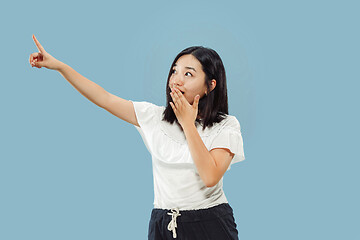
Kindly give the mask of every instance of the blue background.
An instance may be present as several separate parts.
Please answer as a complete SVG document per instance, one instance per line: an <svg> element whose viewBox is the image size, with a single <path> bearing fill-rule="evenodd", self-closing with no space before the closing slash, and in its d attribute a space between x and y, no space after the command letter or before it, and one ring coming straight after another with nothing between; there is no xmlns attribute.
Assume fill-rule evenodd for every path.
<svg viewBox="0 0 360 240"><path fill-rule="evenodd" d="M34 33L47 52L112 93L126 99L165 105L165 84L170 65L177 53L188 46L201 45L215 49L222 58L227 72L229 103L229 114L236 116L241 124L246 160L233 166L224 176L224 190L234 212L241 240L284 239L360 239L359 226L359 127L359 5L354 1L254 1L109 1L98 2L78 1L22 1L2 3L0 18L1 30L1 73L0 230L0 240L27 239L146 239L150 214L153 204L153 190L151 157L135 127L93 104L72 87L58 72L44 68L32 68L29 63L30 54L38 51L32 39Z"/></svg>

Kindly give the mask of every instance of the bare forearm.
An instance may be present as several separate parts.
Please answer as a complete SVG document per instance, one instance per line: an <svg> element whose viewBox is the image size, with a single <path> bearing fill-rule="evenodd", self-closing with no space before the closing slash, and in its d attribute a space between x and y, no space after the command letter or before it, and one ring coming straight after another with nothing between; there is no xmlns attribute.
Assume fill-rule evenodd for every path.
<svg viewBox="0 0 360 240"><path fill-rule="evenodd" d="M77 90L84 96L89 100L100 107L102 107L104 104L108 95L108 92L103 88L97 84L91 81L83 76L65 63L61 63L61 67L58 70L59 73Z"/></svg>
<svg viewBox="0 0 360 240"><path fill-rule="evenodd" d="M204 183L208 186L213 185L214 178L216 169L216 164L211 155L204 144L194 124L189 124L183 127L184 131L186 137L190 152L198 171L200 176Z"/></svg>

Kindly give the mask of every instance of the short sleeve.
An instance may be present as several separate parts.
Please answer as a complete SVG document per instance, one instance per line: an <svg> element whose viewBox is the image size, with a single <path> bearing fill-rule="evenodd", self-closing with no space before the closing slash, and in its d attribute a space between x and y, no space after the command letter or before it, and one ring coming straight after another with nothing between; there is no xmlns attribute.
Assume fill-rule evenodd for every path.
<svg viewBox="0 0 360 240"><path fill-rule="evenodd" d="M137 121L140 127L134 125L140 134L147 148L150 153L152 152L150 146L152 145L151 141L153 133L155 129L155 126L158 125L158 120L159 116L158 116L160 108L160 107L156 105L149 102L144 101L140 102L130 100L133 104Z"/></svg>
<svg viewBox="0 0 360 240"><path fill-rule="evenodd" d="M226 148L230 150L231 152L235 154L227 170L229 170L230 169L232 164L245 160L245 158L243 146L243 140L241 132L240 124L236 118L237 117L231 116L230 117L226 122L215 135L210 145L209 151L210 150L216 148Z"/></svg>
<svg viewBox="0 0 360 240"><path fill-rule="evenodd" d="M145 129L149 127L153 127L154 121L156 121L156 117L158 106L152 103L144 101L140 102L130 100L133 104L138 123L142 129Z"/></svg>

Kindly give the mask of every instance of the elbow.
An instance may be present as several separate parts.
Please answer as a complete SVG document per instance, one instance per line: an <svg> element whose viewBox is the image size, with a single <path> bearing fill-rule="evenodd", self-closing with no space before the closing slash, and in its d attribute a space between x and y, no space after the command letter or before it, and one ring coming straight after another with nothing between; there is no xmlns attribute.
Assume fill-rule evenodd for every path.
<svg viewBox="0 0 360 240"><path fill-rule="evenodd" d="M214 177L213 178L209 178L205 181L204 182L205 186L209 188L212 187L214 187L219 181L220 180Z"/></svg>
<svg viewBox="0 0 360 240"><path fill-rule="evenodd" d="M212 183L208 183L206 184L205 184L207 188L209 188L215 186L217 184Z"/></svg>
<svg viewBox="0 0 360 240"><path fill-rule="evenodd" d="M215 168L214 171L210 171L205 174L203 174L201 178L202 178L203 182L204 183L206 187L210 188L211 187L215 187L213 186L217 185L220 180L222 176L219 176L218 172L215 171Z"/></svg>

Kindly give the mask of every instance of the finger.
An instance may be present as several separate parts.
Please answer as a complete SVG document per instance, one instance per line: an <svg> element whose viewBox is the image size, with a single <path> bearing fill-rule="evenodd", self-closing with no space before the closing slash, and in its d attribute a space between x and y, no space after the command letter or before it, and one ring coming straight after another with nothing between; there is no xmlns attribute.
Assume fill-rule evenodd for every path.
<svg viewBox="0 0 360 240"><path fill-rule="evenodd" d="M29 61L30 65L34 59L34 53L32 53L33 54L30 54Z"/></svg>
<svg viewBox="0 0 360 240"><path fill-rule="evenodd" d="M45 50L36 38L34 34L33 36L33 39L40 53L46 52L45 51Z"/></svg>
<svg viewBox="0 0 360 240"><path fill-rule="evenodd" d="M44 65L41 64L44 64L40 61L37 61L36 59L32 62L32 66L34 66L38 68L40 68Z"/></svg>
<svg viewBox="0 0 360 240"><path fill-rule="evenodd" d="M30 56L30 60L29 58L30 63L34 61L40 54L41 53L36 52L38 53L32 53Z"/></svg>
<svg viewBox="0 0 360 240"><path fill-rule="evenodd" d="M177 97L175 93L176 92L171 92L170 94L174 103L174 104L178 109L178 102Z"/></svg>
<svg viewBox="0 0 360 240"><path fill-rule="evenodd" d="M178 97L178 92L176 88L173 88L172 90L174 97Z"/></svg>
<svg viewBox="0 0 360 240"><path fill-rule="evenodd" d="M175 88L176 95L179 102L184 104L185 102L185 98L179 89Z"/></svg>
<svg viewBox="0 0 360 240"><path fill-rule="evenodd" d="M195 110L198 106L199 101L200 97L199 95L196 95L194 99L194 101L193 105L195 108Z"/></svg>
<svg viewBox="0 0 360 240"><path fill-rule="evenodd" d="M30 54L29 61L29 62L32 66L32 62L34 58L33 54Z"/></svg>
<svg viewBox="0 0 360 240"><path fill-rule="evenodd" d="M183 104L184 104L184 99L181 97L183 97L180 90L176 88L175 89L175 97L177 102L179 106Z"/></svg>
<svg viewBox="0 0 360 240"><path fill-rule="evenodd" d="M174 112L175 113L176 113L176 109L173 103L171 101L170 104Z"/></svg>
<svg viewBox="0 0 360 240"><path fill-rule="evenodd" d="M36 62L38 61L38 58L37 57L39 53L34 53L30 55L30 57L29 61L32 67L34 67Z"/></svg>

